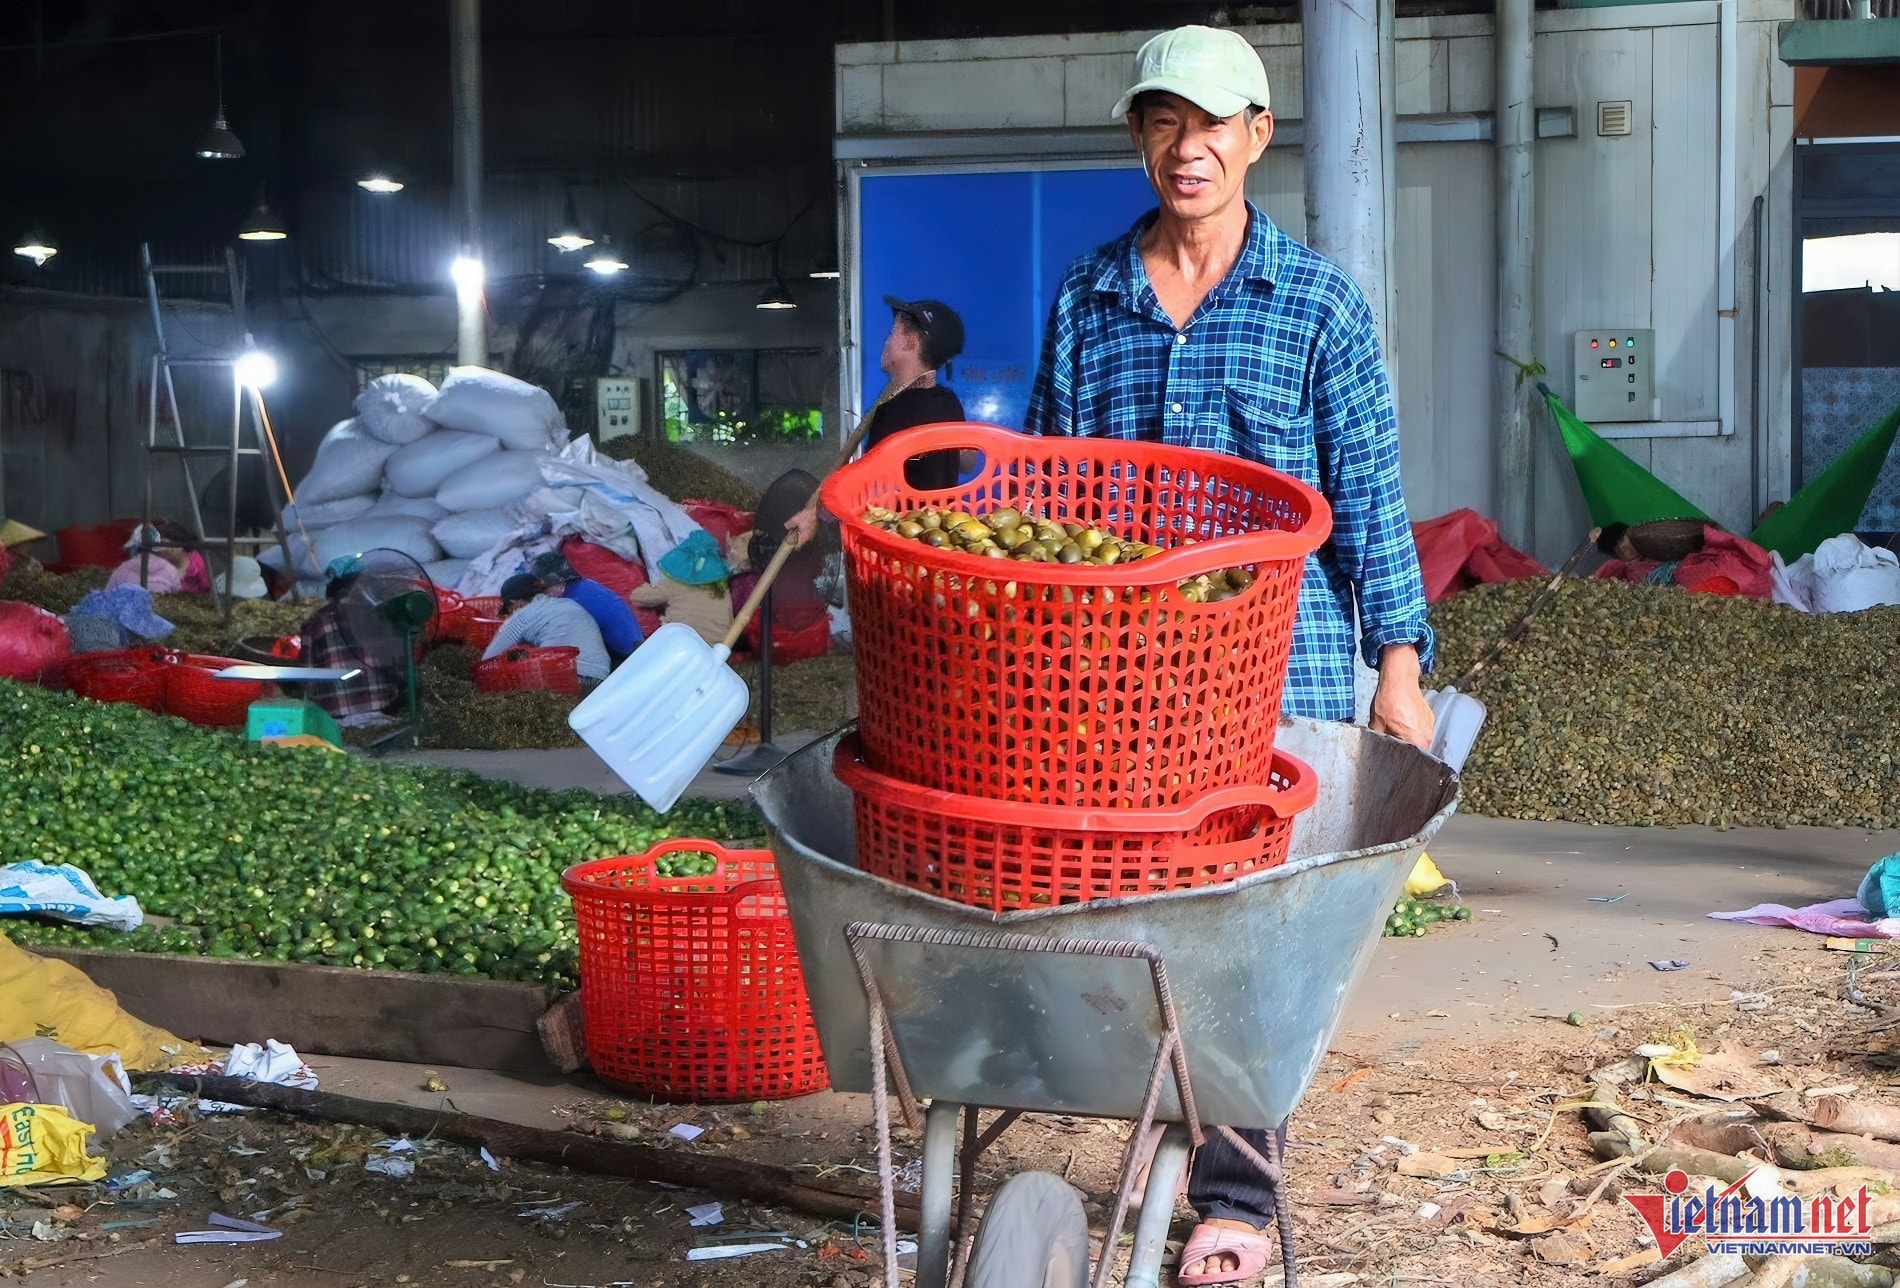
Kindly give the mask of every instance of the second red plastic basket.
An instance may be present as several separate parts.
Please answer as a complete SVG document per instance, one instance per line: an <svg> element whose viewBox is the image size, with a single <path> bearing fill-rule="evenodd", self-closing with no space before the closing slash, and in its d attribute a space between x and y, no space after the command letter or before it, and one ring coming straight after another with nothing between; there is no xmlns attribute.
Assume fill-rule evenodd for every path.
<svg viewBox="0 0 1900 1288"><path fill-rule="evenodd" d="M860 869L953 901L999 912L1190 889L1227 882L1286 861L1294 816L1312 805L1318 781L1308 765L1276 752L1269 783L1216 789L1191 805L1155 810L1106 811L1022 804L934 791L873 771L860 761L857 736L848 734L837 746L833 772L853 792Z"/></svg>
<svg viewBox="0 0 1900 1288"><path fill-rule="evenodd" d="M653 1095L698 1101L745 1101L792 1097L820 1090L829 1084L784 898L770 851L729 851L711 841L677 838L640 855L582 862L563 873L562 884L573 899L579 931L581 993L588 1060L603 1082ZM658 862L667 855L712 855L715 870L702 876L661 876Z"/></svg>
<svg viewBox="0 0 1900 1288"><path fill-rule="evenodd" d="M511 648L496 657L478 662L473 669L473 679L478 692L497 693L533 690L579 695L580 685L576 664L581 650L571 646L542 648Z"/></svg>
<svg viewBox="0 0 1900 1288"><path fill-rule="evenodd" d="M1158 443L1023 436L983 425L919 426L838 471L822 486L823 503L841 524L866 763L940 790L1013 801L1083 807L1151 809L1182 804L1215 787L1263 783L1268 773L1305 561L1331 533L1331 511L1319 493L1289 475L1238 458ZM872 505L900 512L926 506L981 517L1006 506L1161 546L1163 554L1116 566L1021 562L935 548L874 526L860 516ZM903 465L911 454L975 448L985 460L979 476L949 492L922 492L906 484ZM1179 588L1184 579L1237 568L1252 570L1252 584L1221 602L1196 602Z"/></svg>

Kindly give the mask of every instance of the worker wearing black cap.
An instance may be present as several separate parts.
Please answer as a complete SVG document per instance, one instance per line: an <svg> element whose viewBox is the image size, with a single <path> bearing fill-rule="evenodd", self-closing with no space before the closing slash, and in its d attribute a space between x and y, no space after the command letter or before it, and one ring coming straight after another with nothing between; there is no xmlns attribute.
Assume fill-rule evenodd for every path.
<svg viewBox="0 0 1900 1288"><path fill-rule="evenodd" d="M866 444L874 446L898 432L921 425L964 421L963 406L954 392L938 383L940 369L962 352L965 335L962 320L947 304L932 300L908 302L887 295L886 302L894 312L893 324L883 346L880 365L898 391L874 411ZM952 488L958 483L959 452L943 450L914 458L906 463L906 479L911 487L922 489Z"/></svg>
<svg viewBox="0 0 1900 1288"><path fill-rule="evenodd" d="M963 406L954 392L938 383L938 371L962 352L965 336L962 319L947 304L932 300L909 302L885 296L895 316L881 353L880 366L889 378L888 388L874 407L866 437L867 448L912 427L965 420ZM949 489L958 484L962 453L954 449L916 455L905 462L907 485L920 490ZM815 497L812 505L787 520L786 529L800 546L815 538L820 518Z"/></svg>

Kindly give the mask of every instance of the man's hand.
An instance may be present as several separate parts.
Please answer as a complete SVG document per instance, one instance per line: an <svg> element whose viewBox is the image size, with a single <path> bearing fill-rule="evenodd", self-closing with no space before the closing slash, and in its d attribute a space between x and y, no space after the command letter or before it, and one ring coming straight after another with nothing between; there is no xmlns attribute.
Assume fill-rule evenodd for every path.
<svg viewBox="0 0 1900 1288"><path fill-rule="evenodd" d="M1435 718L1420 689L1420 665L1416 647L1411 645L1392 645L1382 649L1378 684L1371 707L1369 728L1405 741L1423 750L1429 749L1434 730Z"/></svg>
<svg viewBox="0 0 1900 1288"><path fill-rule="evenodd" d="M794 547L803 547L816 538L819 520L816 496L812 502L786 521L786 530L790 537Z"/></svg>

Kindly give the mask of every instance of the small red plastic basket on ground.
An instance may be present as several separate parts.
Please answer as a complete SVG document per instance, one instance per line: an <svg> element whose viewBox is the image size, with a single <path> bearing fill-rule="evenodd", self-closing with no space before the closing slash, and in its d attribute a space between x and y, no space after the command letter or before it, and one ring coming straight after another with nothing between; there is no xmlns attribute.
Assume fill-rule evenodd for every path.
<svg viewBox="0 0 1900 1288"><path fill-rule="evenodd" d="M66 687L76 695L96 701L129 703L155 713L162 709L165 684L162 664L153 660L151 649L84 654L68 659L63 668Z"/></svg>
<svg viewBox="0 0 1900 1288"><path fill-rule="evenodd" d="M698 1101L747 1101L793 1097L821 1090L829 1084L784 898L770 851L730 851L705 840L677 838L640 855L597 860L568 868L561 881L575 903L586 1045L593 1072L606 1083L651 1095ZM705 876L666 877L656 867L662 856L686 853L711 854L717 867Z"/></svg>
<svg viewBox="0 0 1900 1288"><path fill-rule="evenodd" d="M824 506L841 521L866 764L940 790L1005 800L1079 807L1154 809L1186 803L1213 788L1266 782L1306 558L1330 536L1332 512L1318 492L1290 476L1241 459L1156 443L1089 438L1038 438L974 424L917 427L838 471L822 487ZM906 539L860 518L873 505L900 512L927 505L981 516L1006 505L1163 547L1160 556L1106 567L987 559ZM903 462L924 451L967 448L983 453L984 473L960 487L931 493L906 486ZM1253 585L1223 602L1193 603L1178 587L1187 578L1240 567L1253 570Z"/></svg>
<svg viewBox="0 0 1900 1288"><path fill-rule="evenodd" d="M511 648L496 657L478 662L473 669L473 679L478 692L499 693L534 690L579 695L580 689L577 662L580 652L575 646L540 648Z"/></svg>
<svg viewBox="0 0 1900 1288"><path fill-rule="evenodd" d="M160 669L163 677L165 711L202 726L223 727L245 724L249 705L274 691L268 682L219 679L215 673L227 667L244 664L237 659L173 653Z"/></svg>
<svg viewBox="0 0 1900 1288"><path fill-rule="evenodd" d="M1188 889L1228 882L1286 861L1294 816L1312 805L1318 781L1311 768L1291 756L1276 753L1268 784L1217 788L1190 805L1154 810L1102 811L1025 804L939 792L878 773L861 763L856 736L846 736L835 752L834 771L854 796L860 869L956 902L1000 912Z"/></svg>

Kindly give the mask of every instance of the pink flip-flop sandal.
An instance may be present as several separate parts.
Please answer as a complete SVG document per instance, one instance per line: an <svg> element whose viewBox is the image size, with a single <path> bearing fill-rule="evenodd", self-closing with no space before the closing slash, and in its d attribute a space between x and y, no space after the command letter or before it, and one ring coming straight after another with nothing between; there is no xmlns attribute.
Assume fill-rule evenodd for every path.
<svg viewBox="0 0 1900 1288"><path fill-rule="evenodd" d="M1208 1271L1198 1274L1177 1272L1176 1281L1183 1288L1250 1283L1262 1276L1278 1246L1264 1232L1247 1232L1201 1224L1193 1231L1181 1253L1177 1265L1188 1266L1220 1254L1233 1255L1237 1261L1237 1268L1230 1271Z"/></svg>

